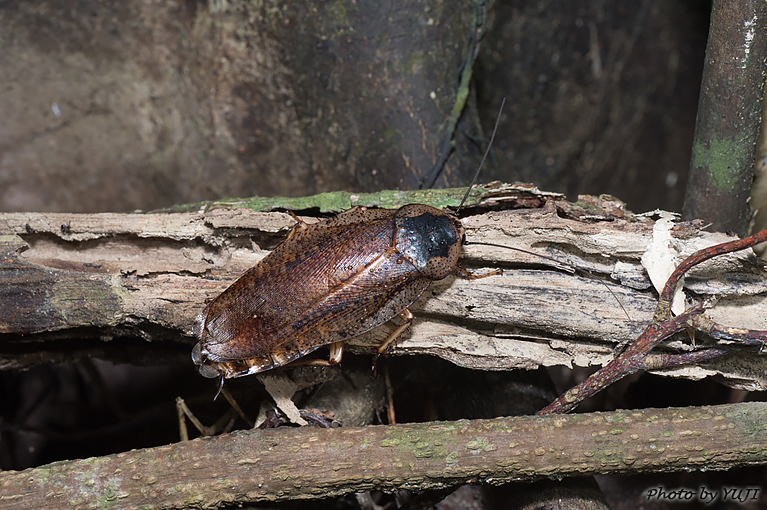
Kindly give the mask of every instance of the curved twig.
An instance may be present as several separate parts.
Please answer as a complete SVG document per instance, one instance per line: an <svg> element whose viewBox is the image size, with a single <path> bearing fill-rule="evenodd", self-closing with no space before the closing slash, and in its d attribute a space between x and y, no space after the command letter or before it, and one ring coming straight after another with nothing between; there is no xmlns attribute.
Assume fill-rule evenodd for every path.
<svg viewBox="0 0 767 510"><path fill-rule="evenodd" d="M688 270L697 265L716 256L748 248L767 240L767 229L751 236L702 249L692 254L677 267L668 279L662 291L652 321L639 337L617 357L607 365L576 386L567 391L538 413L539 415L565 413L570 411L583 401L615 382L626 376L641 370L659 369L704 361L734 352L731 348L715 348L681 354L649 357L648 353L663 340L684 329L691 329L705 333L717 339L725 339L734 341L744 346L755 345L764 345L767 341L767 331L740 329L719 325L702 315L705 309L704 303L697 304L676 317L671 318L671 305L674 293L681 279Z"/></svg>

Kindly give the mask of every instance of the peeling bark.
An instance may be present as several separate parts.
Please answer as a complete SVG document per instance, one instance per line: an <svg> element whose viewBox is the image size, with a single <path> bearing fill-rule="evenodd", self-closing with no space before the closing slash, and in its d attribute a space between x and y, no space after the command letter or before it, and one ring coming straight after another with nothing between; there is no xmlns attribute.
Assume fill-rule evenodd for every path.
<svg viewBox="0 0 767 510"><path fill-rule="evenodd" d="M193 343L190 334L193 321L206 299L214 297L279 242L295 222L285 213L251 211L252 201L198 204L193 210L139 214L96 214L6 213L0 215L2 264L0 297L6 305L0 311L0 368L22 368L41 361L65 359L97 348L99 355L111 360L111 344L102 340L136 338L152 341L151 350L171 345L184 351ZM468 240L488 242L530 250L592 272L572 275L551 261L505 249L483 246L465 246L463 263L475 270L503 266L506 274L474 281L451 277L432 285L411 308L417 318L410 332L404 334L393 354L436 354L462 366L488 370L528 369L543 365L589 366L608 362L616 345L636 337L650 320L657 296L638 261L652 238L652 222L631 216L617 217L591 203L571 204L554 195L527 188L498 185L485 187L475 198L464 219ZM708 312L718 324L762 330L767 310L767 276L750 255L741 253L713 260L688 274L685 287L699 298L716 294L720 302ZM735 387L767 389L765 362L755 353L742 353L721 361L675 370L674 374L696 378L719 373ZM696 223L679 223L671 232L680 257L728 238L724 234L700 233ZM368 353L387 333L386 326L348 342L350 351ZM486 210L490 209L538 205L538 209ZM679 341L669 346L676 350L689 348ZM392 207L406 198L388 202ZM133 362L144 362L138 353ZM418 200L429 203L428 194Z"/></svg>

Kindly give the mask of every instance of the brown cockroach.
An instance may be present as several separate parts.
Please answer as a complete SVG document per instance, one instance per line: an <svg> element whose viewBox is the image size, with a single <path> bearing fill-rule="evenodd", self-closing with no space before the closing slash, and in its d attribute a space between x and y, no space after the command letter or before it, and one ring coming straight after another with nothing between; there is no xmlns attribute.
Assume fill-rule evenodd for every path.
<svg viewBox="0 0 767 510"><path fill-rule="evenodd" d="M411 204L395 209L371 209L357 207L310 225L293 216L297 223L282 243L205 307L196 319L194 331L199 340L191 355L203 376L233 378L260 372L288 364L323 346L330 347L329 360L312 360L312 364L338 364L341 360L344 342L368 331L399 315L403 322L379 346L376 358L411 325L413 316L408 308L433 281L443 279L456 270L471 278L477 278L457 263L466 232L457 215L422 204ZM501 273L498 269L480 277ZM497 120L488 151L498 125Z"/></svg>
<svg viewBox="0 0 767 510"><path fill-rule="evenodd" d="M330 363L340 363L344 341L361 334L399 315L405 321L378 348L379 354L411 324L412 316L408 308L433 281L443 279L457 268L465 228L458 219L447 213L426 205L412 204L396 209L377 209L355 208L309 226L299 219L285 240L266 257L207 305L197 318L195 331L200 341L194 349L193 357L204 376L232 378L259 372L287 364L325 345L330 347Z"/></svg>

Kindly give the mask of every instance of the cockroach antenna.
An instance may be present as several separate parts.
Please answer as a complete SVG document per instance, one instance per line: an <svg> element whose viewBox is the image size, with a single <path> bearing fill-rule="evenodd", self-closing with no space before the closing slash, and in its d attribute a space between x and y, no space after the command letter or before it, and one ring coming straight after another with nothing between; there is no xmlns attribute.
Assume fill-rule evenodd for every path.
<svg viewBox="0 0 767 510"><path fill-rule="evenodd" d="M463 198L455 212L456 217L468 198L486 159L491 149L499 124L506 99L503 97L493 130L486 150L475 174Z"/></svg>
<svg viewBox="0 0 767 510"><path fill-rule="evenodd" d="M463 246L470 245L481 245L508 249L535 256L552 262L558 267L570 273L575 273L578 271L583 271L593 276L590 270L576 267L566 263L559 261L554 258L514 247L484 242L473 242L463 239ZM505 98L503 98L489 142L486 150L475 174L463 198L454 214L457 216L471 192L486 159L491 149L500 121L505 102ZM631 320L630 316L621 302L611 288L603 281L601 282L615 299L628 319Z"/></svg>
<svg viewBox="0 0 767 510"><path fill-rule="evenodd" d="M213 400L215 401L221 393L224 386L224 377L225 376L221 375L219 377L219 381L216 393L215 394Z"/></svg>

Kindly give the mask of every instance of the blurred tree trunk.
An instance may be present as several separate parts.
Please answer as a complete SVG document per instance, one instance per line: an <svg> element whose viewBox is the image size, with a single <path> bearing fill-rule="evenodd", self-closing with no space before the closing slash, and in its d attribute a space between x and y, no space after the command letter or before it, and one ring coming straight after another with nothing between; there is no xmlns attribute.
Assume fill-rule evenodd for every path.
<svg viewBox="0 0 767 510"><path fill-rule="evenodd" d="M632 210L680 209L689 159L708 16L706 3L603 0L587 3L553 1L420 3L191 1L169 2L44 0L0 3L4 51L0 52L0 78L6 85L0 97L0 210L88 212L148 209L231 196L297 196L342 189L356 192L417 187L419 175L434 166L445 143L451 110L459 97L467 99L454 135L455 147L436 186L464 184L483 147L473 92L487 133L503 96L509 99L494 149L497 165L488 164L480 179L533 182L543 189L576 193L609 193L623 198ZM478 52L471 90L459 86L472 44ZM488 10L486 36L481 41L484 5Z"/></svg>
<svg viewBox="0 0 767 510"><path fill-rule="evenodd" d="M751 218L751 210L748 203L755 165L756 145L760 122L765 78L765 59L767 55L767 4L757 0L738 2L714 0L692 157L683 214L686 219L701 218L710 223L713 230L734 232L742 236L748 234Z"/></svg>
<svg viewBox="0 0 767 510"><path fill-rule="evenodd" d="M451 134L448 119L457 101L461 128L437 186L466 184L483 150L461 133L482 138L475 103L467 85L458 89L462 76L471 70L486 19L484 1L398 3L325 1L134 2L103 2L85 9L80 2L0 3L0 23L4 40L12 41L17 50L0 52L0 75L9 86L0 98L5 129L0 134L0 210L93 212L149 208L229 196L299 196L339 190L417 189L422 175L433 167Z"/></svg>
<svg viewBox="0 0 767 510"><path fill-rule="evenodd" d="M710 7L706 2L597 0L589 2L541 1L497 1L492 6L488 32L478 62L476 75L481 117L487 130L501 97L507 97L507 105L495 144L496 167L489 165L484 177L509 182L534 182L539 188L566 193L572 200L579 194L611 194L624 200L631 210L640 212L656 209L681 211L692 140Z"/></svg>
<svg viewBox="0 0 767 510"><path fill-rule="evenodd" d="M253 131L240 131L241 158L260 167L262 177L275 185L266 192L296 194L285 180L286 174L297 177L282 158L288 154L299 159L307 174L300 178L301 193L335 190L415 189L436 160L446 134L447 118L454 104L463 61L467 58L466 38L483 28L475 25L485 18L484 2L475 6L470 2L442 3L430 0L416 5L361 2L333 2L319 1L255 3L237 0L211 15L217 20L233 15L231 22L220 25L232 35L225 41L235 52L220 75L219 92L243 104L230 112ZM456 146L456 155L449 160L441 185L466 183L465 174L474 170L480 151L463 143ZM259 136L271 137L278 152L270 167L258 161L269 144ZM478 135L476 110L466 116L468 130ZM264 58L276 68L265 73L259 60ZM292 141L287 147L281 141L285 139Z"/></svg>

